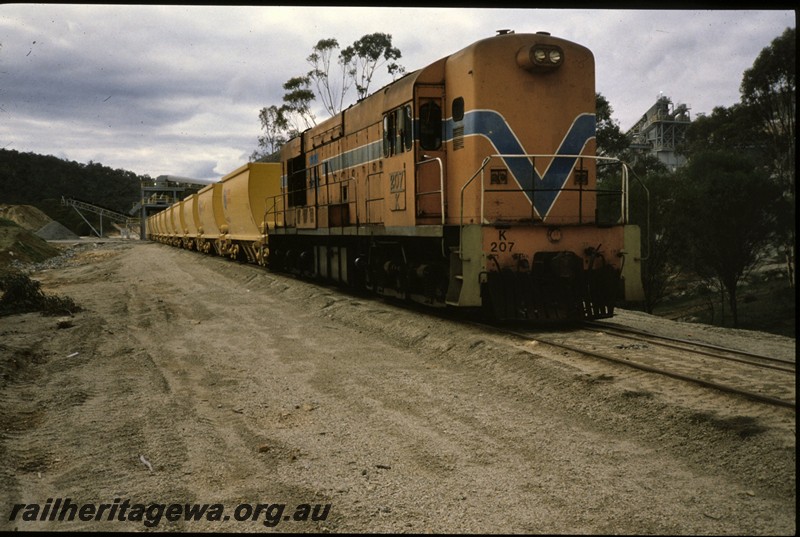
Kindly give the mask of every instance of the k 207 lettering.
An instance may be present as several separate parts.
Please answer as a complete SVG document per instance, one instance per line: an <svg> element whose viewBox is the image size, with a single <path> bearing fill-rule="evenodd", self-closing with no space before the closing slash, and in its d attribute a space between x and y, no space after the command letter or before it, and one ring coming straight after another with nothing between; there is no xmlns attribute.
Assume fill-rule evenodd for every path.
<svg viewBox="0 0 800 537"><path fill-rule="evenodd" d="M512 252L514 247L515 243L514 241L508 241L506 237L506 230L498 230L498 240L490 243L490 252L495 253Z"/></svg>

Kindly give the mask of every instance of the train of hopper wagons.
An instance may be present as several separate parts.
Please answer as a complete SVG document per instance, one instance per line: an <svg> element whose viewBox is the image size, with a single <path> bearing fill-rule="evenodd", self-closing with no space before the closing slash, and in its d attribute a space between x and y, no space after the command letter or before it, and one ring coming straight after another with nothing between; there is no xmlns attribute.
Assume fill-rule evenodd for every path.
<svg viewBox="0 0 800 537"><path fill-rule="evenodd" d="M617 300L641 300L641 241L638 227L628 223L628 175L624 163L595 155L595 73L593 53L583 46L545 33L525 34L503 31L407 75L288 141L270 162L251 162L147 219L147 238L166 244L258 264L273 270L314 278L434 306L482 311L495 320L569 321L612 317Z"/></svg>

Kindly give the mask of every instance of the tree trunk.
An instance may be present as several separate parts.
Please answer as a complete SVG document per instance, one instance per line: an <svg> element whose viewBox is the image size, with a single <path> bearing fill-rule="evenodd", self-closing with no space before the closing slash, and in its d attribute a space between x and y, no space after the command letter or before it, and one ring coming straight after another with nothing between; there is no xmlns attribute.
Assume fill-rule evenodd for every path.
<svg viewBox="0 0 800 537"><path fill-rule="evenodd" d="M738 317L737 296L737 292L736 285L735 283L726 287L728 292L729 300L729 304L731 312L733 324L733 328L738 328Z"/></svg>

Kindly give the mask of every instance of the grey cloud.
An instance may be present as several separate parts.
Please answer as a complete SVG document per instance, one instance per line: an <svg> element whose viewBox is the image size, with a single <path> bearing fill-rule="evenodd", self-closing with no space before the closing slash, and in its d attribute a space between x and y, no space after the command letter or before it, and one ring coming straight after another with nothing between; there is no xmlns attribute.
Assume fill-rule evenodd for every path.
<svg viewBox="0 0 800 537"><path fill-rule="evenodd" d="M217 177L240 166L255 148L259 134L258 109L281 102L286 79L309 71L305 59L319 38L336 37L344 47L365 34L377 31L389 32L402 53L401 63L411 72L505 27L520 32L547 31L590 47L597 59L597 89L607 97L622 128L628 128L652 105L659 91L691 106L694 114L735 103L743 70L750 66L761 49L795 21L793 12L585 10L457 8L453 9L197 6L73 5L0 5L0 147L60 155L82 161L92 160L141 173Z"/></svg>

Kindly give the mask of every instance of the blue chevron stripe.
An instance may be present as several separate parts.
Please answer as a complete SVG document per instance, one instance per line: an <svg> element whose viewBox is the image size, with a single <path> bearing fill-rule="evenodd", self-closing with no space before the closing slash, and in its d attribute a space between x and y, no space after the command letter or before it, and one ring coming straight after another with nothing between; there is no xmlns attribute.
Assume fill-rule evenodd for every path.
<svg viewBox="0 0 800 537"><path fill-rule="evenodd" d="M504 160L517 182L534 205L537 212L542 217L546 216L556 200L560 189L564 187L576 163L576 158L555 158L542 176L528 158L512 158ZM464 119L464 136L477 135L486 137L494 147L498 154L523 155L527 153L506 121L498 112L490 110L476 110L466 113ZM580 114L574 121L557 151L556 155L579 155L588 141L596 135L595 114ZM449 119L446 125L446 139L452 140L454 122Z"/></svg>
<svg viewBox="0 0 800 537"><path fill-rule="evenodd" d="M524 193L534 205L537 213L545 217L554 204L559 192L566 184L577 160L576 158L558 158L553 160L542 175L528 158L511 158L503 160ZM464 136L483 136L489 140L498 154L515 155L523 155L527 153L502 115L492 110L475 110L466 113L463 120ZM596 135L595 114L580 114L574 121L556 152L557 155L579 155L588 141ZM382 139L346 152L326 160L330 172L335 172L378 159L382 157ZM445 140L452 141L454 123L451 118L445 122ZM418 120L414 122L415 137L418 137ZM282 183L285 187L286 178L282 176Z"/></svg>

